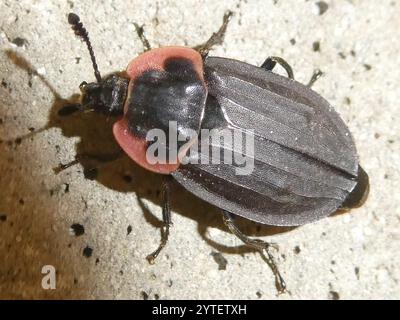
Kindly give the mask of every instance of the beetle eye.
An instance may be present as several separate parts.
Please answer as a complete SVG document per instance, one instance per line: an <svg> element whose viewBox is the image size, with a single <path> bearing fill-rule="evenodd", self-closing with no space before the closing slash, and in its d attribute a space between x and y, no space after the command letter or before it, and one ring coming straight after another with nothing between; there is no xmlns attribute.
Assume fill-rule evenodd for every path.
<svg viewBox="0 0 400 320"><path fill-rule="evenodd" d="M86 80L85 82L84 80L79 86L79 87L82 92L85 88L87 84Z"/></svg>

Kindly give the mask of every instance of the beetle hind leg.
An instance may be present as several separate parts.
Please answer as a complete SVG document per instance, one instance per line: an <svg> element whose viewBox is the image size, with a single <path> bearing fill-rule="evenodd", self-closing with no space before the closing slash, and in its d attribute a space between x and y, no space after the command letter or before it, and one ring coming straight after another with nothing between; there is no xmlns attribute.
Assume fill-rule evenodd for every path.
<svg viewBox="0 0 400 320"><path fill-rule="evenodd" d="M263 68L269 71L272 71L274 67L275 67L277 63L282 66L285 70L287 74L290 79L294 79L294 75L293 70L289 63L281 57L271 56L272 57L268 57L261 66L261 68Z"/></svg>
<svg viewBox="0 0 400 320"><path fill-rule="evenodd" d="M169 184L170 177L168 176L164 178L163 189L163 203L162 212L163 222L164 226L161 229L161 240L158 248L146 257L146 258L150 264L154 264L155 260L159 254L166 245L168 241L169 235L169 230L171 223L171 217L170 206L169 193L170 189Z"/></svg>
<svg viewBox="0 0 400 320"><path fill-rule="evenodd" d="M198 51L204 59L208 54L212 47L216 45L221 45L223 42L227 28L227 26L230 20L233 15L233 12L228 10L229 11L226 11L223 18L223 22L221 26L217 32L213 33L211 37L204 43L193 48L194 49Z"/></svg>
<svg viewBox="0 0 400 320"><path fill-rule="evenodd" d="M224 210L223 211L223 219L225 224L233 234L237 236L242 242L251 247L259 251L271 269L275 277L275 284L279 294L287 292L286 288L286 284L277 267L275 260L269 250L270 247L277 247L276 244L266 242L260 239L251 238L242 233L238 228L234 222L234 219L232 214ZM263 255L265 251L266 255Z"/></svg>

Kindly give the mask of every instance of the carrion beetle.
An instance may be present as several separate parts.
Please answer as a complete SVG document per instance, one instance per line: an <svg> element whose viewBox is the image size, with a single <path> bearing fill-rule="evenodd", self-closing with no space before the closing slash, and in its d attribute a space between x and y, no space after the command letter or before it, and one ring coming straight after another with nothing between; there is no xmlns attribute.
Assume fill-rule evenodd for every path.
<svg viewBox="0 0 400 320"><path fill-rule="evenodd" d="M368 176L360 166L354 141L346 125L328 102L310 88L322 72L315 72L307 86L294 80L292 68L283 58L269 57L260 67L232 59L207 56L211 47L221 43L232 13L226 12L222 26L207 42L194 48L178 47L167 47L151 49L141 27L136 28L146 51L130 62L125 73L115 73L102 78L99 72L88 34L76 14L70 13L67 17L76 35L82 38L87 45L95 72L96 82L81 84L81 104L72 111L92 110L117 119L113 128L114 135L119 145L131 159L146 169L172 177L191 193L221 209L224 221L228 228L246 244L266 254L280 291L285 291L285 285L268 250L271 244L261 240L247 237L237 227L234 222L235 214L262 224L278 226L298 226L321 219L341 209L358 207L365 201L369 190ZM202 130L210 130L217 136L221 131L251 133L254 145L254 151L249 153L241 147L222 139L211 140L213 145L198 152L189 152L190 146L202 144ZM171 157L173 147L172 140L164 141L169 161L162 163L149 161L147 150L153 145L147 138L150 131L158 128L169 135L184 137L174 147L179 147L180 152ZM238 165L230 163L213 163L213 153L208 151L214 148L234 154L243 154L253 160L252 170L247 174L237 174ZM163 229L161 242L158 248L147 257L152 263L167 242L171 220L169 201L169 183L167 177L163 186ZM277 63L286 70L288 78L271 72ZM199 163L198 159L204 157L211 161L207 163ZM170 122L176 123L175 131L171 132Z"/></svg>

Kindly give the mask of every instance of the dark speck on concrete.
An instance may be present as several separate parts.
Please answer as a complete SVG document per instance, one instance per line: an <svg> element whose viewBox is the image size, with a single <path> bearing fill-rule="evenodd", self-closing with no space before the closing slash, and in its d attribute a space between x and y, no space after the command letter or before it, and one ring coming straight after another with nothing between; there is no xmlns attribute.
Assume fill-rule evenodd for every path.
<svg viewBox="0 0 400 320"><path fill-rule="evenodd" d="M360 275L360 268L359 267L355 267L354 270L356 276L359 281Z"/></svg>
<svg viewBox="0 0 400 320"><path fill-rule="evenodd" d="M315 52L319 52L320 50L320 42L318 41L313 42L313 46L312 44L313 50Z"/></svg>
<svg viewBox="0 0 400 320"><path fill-rule="evenodd" d="M17 37L13 39L12 42L14 44L18 46L19 47L21 47L28 44L28 41L26 39L19 37Z"/></svg>
<svg viewBox="0 0 400 320"><path fill-rule="evenodd" d="M69 192L69 185L70 184L66 183L64 185L64 192L67 193Z"/></svg>
<svg viewBox="0 0 400 320"><path fill-rule="evenodd" d="M83 249L83 256L87 257L85 258L90 258L92 256L93 250L91 247L87 246Z"/></svg>
<svg viewBox="0 0 400 320"><path fill-rule="evenodd" d="M145 291L141 291L141 293L143 300L148 300L149 296Z"/></svg>
<svg viewBox="0 0 400 320"><path fill-rule="evenodd" d="M330 291L328 295L328 298L332 300L339 300L340 298L340 296L338 292L334 291Z"/></svg>
<svg viewBox="0 0 400 320"><path fill-rule="evenodd" d="M98 258L96 258L95 263L96 266L100 261L100 259Z"/></svg>
<svg viewBox="0 0 400 320"><path fill-rule="evenodd" d="M85 229L84 226L78 223L75 223L70 226L70 231L73 235L78 236L80 236L84 234L85 233Z"/></svg>
<svg viewBox="0 0 400 320"><path fill-rule="evenodd" d="M321 15L322 15L328 10L329 6L325 1L319 1L315 3L318 9L318 14Z"/></svg>
<svg viewBox="0 0 400 320"><path fill-rule="evenodd" d="M299 254L301 251L300 247L299 246L295 246L294 248L294 252L295 254Z"/></svg>
<svg viewBox="0 0 400 320"><path fill-rule="evenodd" d="M20 200L19 198L19 203L20 205L24 205L25 203L24 199L22 197Z"/></svg>
<svg viewBox="0 0 400 320"><path fill-rule="evenodd" d="M220 252L212 251L211 254L213 257L215 261L218 265L218 270L226 270L227 262L227 261Z"/></svg>
<svg viewBox="0 0 400 320"><path fill-rule="evenodd" d="M154 294L154 298L155 300L159 300L160 298L158 294Z"/></svg>
<svg viewBox="0 0 400 320"><path fill-rule="evenodd" d="M295 45L296 44L296 40L294 38L290 39L290 41L291 45Z"/></svg>
<svg viewBox="0 0 400 320"><path fill-rule="evenodd" d="M89 180L95 180L97 178L98 174L98 169L96 168L84 168L84 177Z"/></svg>
<svg viewBox="0 0 400 320"><path fill-rule="evenodd" d="M0 214L0 221L5 222L7 219L7 215L3 214Z"/></svg>
<svg viewBox="0 0 400 320"><path fill-rule="evenodd" d="M372 66L368 64L364 64L364 67L366 71L370 71L372 68Z"/></svg>
<svg viewBox="0 0 400 320"><path fill-rule="evenodd" d="M258 298L261 298L262 297L262 293L259 291L257 291L256 294Z"/></svg>
<svg viewBox="0 0 400 320"><path fill-rule="evenodd" d="M127 230L127 235L129 235L132 231L132 226L130 225L128 225Z"/></svg>

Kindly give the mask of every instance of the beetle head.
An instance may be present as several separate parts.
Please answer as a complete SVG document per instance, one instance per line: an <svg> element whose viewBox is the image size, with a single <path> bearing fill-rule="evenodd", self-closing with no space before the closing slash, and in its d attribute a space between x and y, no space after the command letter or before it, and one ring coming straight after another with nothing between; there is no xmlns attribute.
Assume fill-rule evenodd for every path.
<svg viewBox="0 0 400 320"><path fill-rule="evenodd" d="M107 115L113 115L117 116L123 114L123 109L127 93L128 84L129 80L121 76L113 74L106 77L99 82L86 83L85 81L80 84L81 96L81 106L84 111L93 111Z"/></svg>

